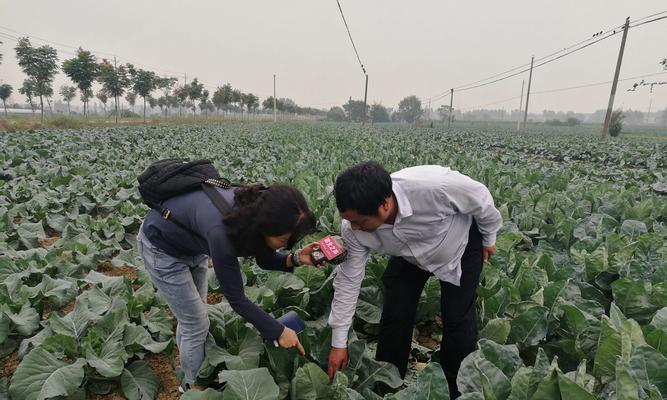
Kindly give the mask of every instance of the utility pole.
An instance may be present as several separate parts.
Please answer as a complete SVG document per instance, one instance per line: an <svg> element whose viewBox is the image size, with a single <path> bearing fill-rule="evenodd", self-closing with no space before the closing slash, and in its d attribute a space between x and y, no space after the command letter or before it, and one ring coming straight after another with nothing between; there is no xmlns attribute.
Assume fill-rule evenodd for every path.
<svg viewBox="0 0 667 400"><path fill-rule="evenodd" d="M519 110L519 116L517 122L517 131L520 131L521 129L521 118L520 114L523 106L523 98L524 90L525 80L522 80L522 85L520 101Z"/></svg>
<svg viewBox="0 0 667 400"><path fill-rule="evenodd" d="M349 118L349 122L352 122L352 113L351 100L351 96L349 97L348 108Z"/></svg>
<svg viewBox="0 0 667 400"><path fill-rule="evenodd" d="M367 115L366 116L367 104L367 99L368 79L368 75L366 72L365 77L365 85L364 104L364 115L362 121L362 125L366 123Z"/></svg>
<svg viewBox="0 0 667 400"><path fill-rule="evenodd" d="M527 127L527 120L529 104L530 90L531 90L532 76L534 61L534 57L535 56L531 57L531 61L528 86L526 97L526 102L524 114L523 127L523 131L525 131Z"/></svg>
<svg viewBox="0 0 667 400"><path fill-rule="evenodd" d="M625 22L623 34L617 62L612 86L608 105L602 132L601 137L605 141L608 135L611 118L617 86L622 62L627 35L629 27L629 17L627 17Z"/></svg>
<svg viewBox="0 0 667 400"><path fill-rule="evenodd" d="M650 123L650 117L652 105L652 97L651 95L650 100L648 110L646 121L648 123Z"/></svg>
<svg viewBox="0 0 667 400"><path fill-rule="evenodd" d="M450 91L450 106L449 110L448 127L448 131L449 131L451 126L453 114L453 100L454 90L453 87Z"/></svg>
<svg viewBox="0 0 667 400"><path fill-rule="evenodd" d="M273 117L274 123L277 122L277 110L276 91L276 74L273 74L273 112L274 116Z"/></svg>

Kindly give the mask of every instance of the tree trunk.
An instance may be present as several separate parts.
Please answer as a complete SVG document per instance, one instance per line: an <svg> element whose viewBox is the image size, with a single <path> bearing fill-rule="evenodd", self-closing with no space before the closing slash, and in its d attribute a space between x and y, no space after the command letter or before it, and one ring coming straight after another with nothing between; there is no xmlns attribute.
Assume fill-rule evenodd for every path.
<svg viewBox="0 0 667 400"><path fill-rule="evenodd" d="M71 115L71 110L70 103L68 100L68 115Z"/></svg>
<svg viewBox="0 0 667 400"><path fill-rule="evenodd" d="M8 115L8 114L6 106L6 102L7 101L3 100L3 104L6 118Z"/></svg>
<svg viewBox="0 0 667 400"><path fill-rule="evenodd" d="M44 118L44 113L43 100L43 96L40 92L40 101L41 117L41 121L43 124Z"/></svg>
<svg viewBox="0 0 667 400"><path fill-rule="evenodd" d="M118 125L119 113L119 105L118 96L114 96L115 106L115 121L116 125Z"/></svg>
<svg viewBox="0 0 667 400"><path fill-rule="evenodd" d="M143 97L143 121L145 125L146 123L146 99L147 98Z"/></svg>

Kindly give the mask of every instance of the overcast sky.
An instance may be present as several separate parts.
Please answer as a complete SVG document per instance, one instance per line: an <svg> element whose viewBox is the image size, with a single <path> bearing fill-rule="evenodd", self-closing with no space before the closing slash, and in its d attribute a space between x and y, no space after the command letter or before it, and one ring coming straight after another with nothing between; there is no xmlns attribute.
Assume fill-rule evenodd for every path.
<svg viewBox="0 0 667 400"><path fill-rule="evenodd" d="M91 50L100 58L115 54L124 62L131 61L160 73L199 78L210 91L227 82L244 91L254 93L262 99L272 94L272 75L277 74L278 97L290 97L300 105L326 108L346 102L349 96L363 100L364 77L351 46L335 0L233 1L118 0L108 1L0 0L1 53L0 80L18 87L25 77L16 64L13 48L17 42L7 36L30 35L35 45L45 44L43 39L58 43L60 61L71 57L77 46ZM667 9L666 0L560 0L452 1L422 0L340 0L361 58L369 73L368 103L377 102L394 108L402 97L414 94L424 101L448 90L530 62L531 54L539 58L621 24L628 15L632 21ZM612 80L621 39L620 34L534 71L532 90L537 92ZM620 78L662 72L659 60L667 55L667 19L630 29ZM607 85L531 96L530 112L546 109L587 112L606 108L611 84ZM454 108L518 108L519 99L500 102L520 95L522 79L528 80L528 73L496 84L455 94ZM652 111L667 108L667 85L627 93L632 81L620 82L615 106L646 111L652 98ZM56 80L55 88L70 82L61 73ZM667 82L667 74L646 79ZM449 98L432 103L434 109ZM17 93L11 100L24 101Z"/></svg>

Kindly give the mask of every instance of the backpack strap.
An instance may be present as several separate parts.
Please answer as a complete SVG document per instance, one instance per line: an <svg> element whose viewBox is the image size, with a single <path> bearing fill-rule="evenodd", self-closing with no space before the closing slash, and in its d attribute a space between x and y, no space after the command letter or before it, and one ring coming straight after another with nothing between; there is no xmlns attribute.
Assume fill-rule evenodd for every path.
<svg viewBox="0 0 667 400"><path fill-rule="evenodd" d="M230 206L227 202L222 196L213 186L217 186L225 188L230 188L230 185L228 181L224 183L224 186L219 186L217 183L218 180L210 179L202 182L202 188L212 202L220 212L223 215L231 210ZM212 181L217 181L215 183Z"/></svg>
<svg viewBox="0 0 667 400"><path fill-rule="evenodd" d="M210 179L205 181L201 185L202 189L222 215L223 215L231 210L231 206L227 202L213 186L228 188L232 185L227 181L222 181L215 179ZM183 229L205 241L206 239L196 232L192 230L173 216L173 214L169 208L160 206L159 212L163 218L172 222Z"/></svg>

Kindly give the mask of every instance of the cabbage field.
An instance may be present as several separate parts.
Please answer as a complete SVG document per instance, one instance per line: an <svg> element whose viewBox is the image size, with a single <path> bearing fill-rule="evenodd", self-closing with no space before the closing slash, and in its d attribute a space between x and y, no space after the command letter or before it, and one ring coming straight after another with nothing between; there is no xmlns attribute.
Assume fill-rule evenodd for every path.
<svg viewBox="0 0 667 400"><path fill-rule="evenodd" d="M485 267L478 292L479 348L463 362L458 382L466 400L587 399L667 399L667 141L663 138L626 138L605 142L586 132L538 132L519 134L505 129L475 128L416 128L404 125L370 126L324 124L231 124L109 128L4 133L0 140L0 400L71 399L176 399L174 322L168 309L154 291L136 251L135 235L146 210L136 188L136 176L154 159L173 157L209 158L223 175L235 181L290 182L304 192L318 219L319 235L338 232L340 222L331 193L336 173L359 161L378 160L390 170L420 164L445 164L487 184L506 223L498 237L498 252ZM243 262L247 296L277 316L294 309L307 320L307 329L300 336L306 350L306 358L263 341L255 329L239 318L217 292L219 286L211 270L209 303L210 331L205 362L199 374L204 382L218 377L227 384L222 392L187 393L182 399L449 399L439 360L439 284L431 279L420 299L410 370L404 383L392 365L375 361L373 355L383 296L381 278L386 260L373 255L363 283L350 347L351 363L330 385L325 373L331 333L326 324L334 268L297 267L294 274L263 271L251 262Z"/></svg>

